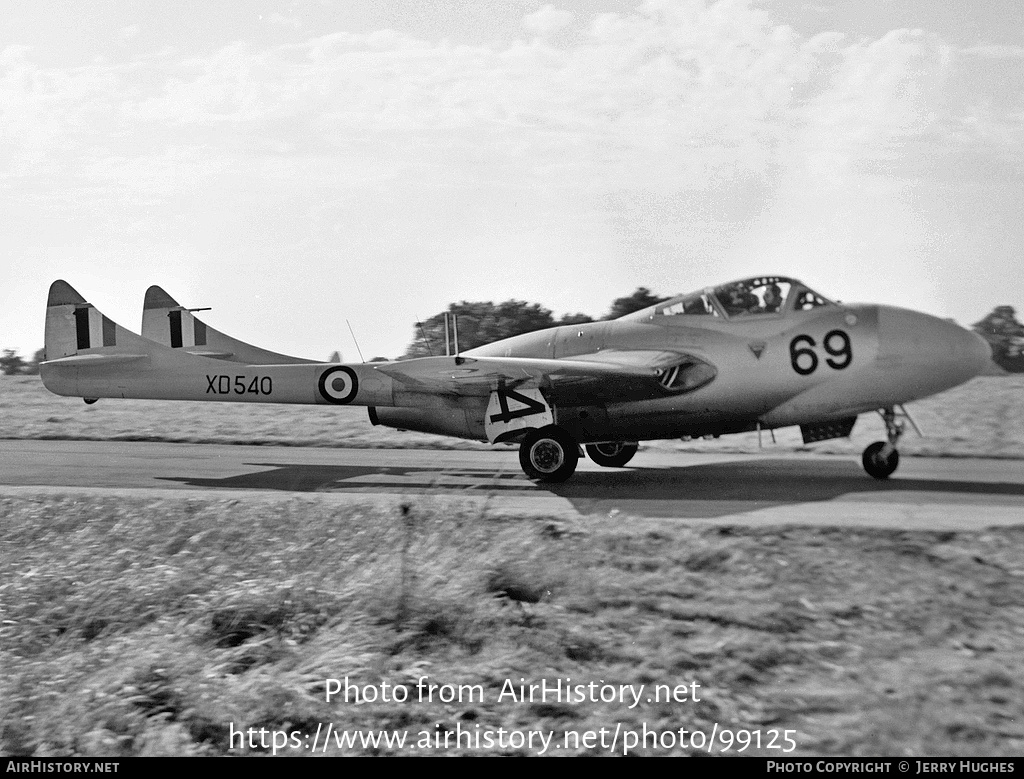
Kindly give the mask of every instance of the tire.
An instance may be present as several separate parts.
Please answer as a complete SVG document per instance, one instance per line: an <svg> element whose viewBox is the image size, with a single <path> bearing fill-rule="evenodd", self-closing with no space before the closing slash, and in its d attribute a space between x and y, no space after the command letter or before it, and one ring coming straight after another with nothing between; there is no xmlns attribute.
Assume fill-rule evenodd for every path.
<svg viewBox="0 0 1024 779"><path fill-rule="evenodd" d="M576 443L566 431L553 424L529 433L520 445L519 452L521 467L528 477L535 481L549 483L563 482L570 478L575 471L579 457Z"/></svg>
<svg viewBox="0 0 1024 779"><path fill-rule="evenodd" d="M587 454L594 463L605 467L623 467L631 460L638 450L638 442L604 442L595 444L590 444L585 447Z"/></svg>
<svg viewBox="0 0 1024 779"><path fill-rule="evenodd" d="M886 479L897 469L899 462L899 454L897 450L893 449L888 458L881 458L879 454L885 446L885 442L875 442L865 449L862 456L862 463L865 471L875 479Z"/></svg>

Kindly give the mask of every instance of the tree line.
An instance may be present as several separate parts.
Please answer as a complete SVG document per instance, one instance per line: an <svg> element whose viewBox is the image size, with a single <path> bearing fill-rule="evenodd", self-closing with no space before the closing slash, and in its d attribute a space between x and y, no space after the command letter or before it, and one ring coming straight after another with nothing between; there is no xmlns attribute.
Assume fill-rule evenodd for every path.
<svg viewBox="0 0 1024 779"><path fill-rule="evenodd" d="M33 375L39 373L39 363L45 360L45 349L40 349L35 352L31 360L26 360L13 349L3 349L0 355L0 372L4 375Z"/></svg>
<svg viewBox="0 0 1024 779"><path fill-rule="evenodd" d="M993 361L1006 371L1014 373L1024 372L1024 325L1017 320L1015 309L1007 304L996 307L983 319L973 325L973 329L989 342L992 349Z"/></svg>
<svg viewBox="0 0 1024 779"><path fill-rule="evenodd" d="M413 339L403 355L402 359L443 355L445 351L445 313L454 314L458 319L458 346L462 351L513 336L561 325L581 324L595 321L591 316L581 313L567 314L556 320L551 310L538 304L517 300L509 300L501 303L464 301L450 304L446 310L415 324ZM632 294L615 299L603 320L614 319L669 299L654 294L647 287L638 287ZM454 339L454 334L449 332L449 338Z"/></svg>
<svg viewBox="0 0 1024 779"><path fill-rule="evenodd" d="M551 311L539 304L516 300L509 300L501 303L464 301L450 304L447 310L415 324L413 338L402 358L443 355L445 346L445 313L457 315L459 350L466 350L502 339L559 325L568 325L596 321L583 313L568 314L556 319ZM1024 325L1016 319L1016 310L1010 305L1000 305L971 327L991 344L994 362L1008 372L1024 373ZM614 319L666 300L645 287L639 287L632 293L614 300L602 320ZM39 373L39 363L45 360L45 349L37 350L31 359L26 360L13 349L3 349L0 355L0 372L4 375L30 375Z"/></svg>

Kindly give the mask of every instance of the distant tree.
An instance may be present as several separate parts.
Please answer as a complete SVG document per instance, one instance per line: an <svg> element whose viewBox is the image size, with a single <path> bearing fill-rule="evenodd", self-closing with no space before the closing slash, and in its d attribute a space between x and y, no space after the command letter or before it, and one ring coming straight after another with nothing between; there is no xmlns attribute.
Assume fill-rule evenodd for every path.
<svg viewBox="0 0 1024 779"><path fill-rule="evenodd" d="M505 338L554 326L558 324L576 324L594 320L583 314L567 315L556 322L551 311L537 304L516 300L509 300L502 303L464 301L448 305L448 313L458 316L458 343L460 352ZM405 358L444 355L445 343L444 312L428 318L415 326L413 341L405 352ZM449 335L451 345L454 350L454 330L450 328Z"/></svg>
<svg viewBox="0 0 1024 779"><path fill-rule="evenodd" d="M13 349L4 349L0 358L0 371L5 375L16 375L22 372L25 365L24 359Z"/></svg>
<svg viewBox="0 0 1024 779"><path fill-rule="evenodd" d="M560 325L572 325L593 322L594 318L582 313L565 314L557 321L550 310L538 304L515 300L509 300L502 303L465 301L449 304L448 313L457 315L459 347L462 351L512 336ZM415 325L413 339L402 358L444 355L445 341L444 312L441 312ZM638 287L631 295L616 299L605 319L614 319L669 299L654 295L647 287ZM454 331L450 331L449 338L454 349Z"/></svg>
<svg viewBox="0 0 1024 779"><path fill-rule="evenodd" d="M45 360L45 349L40 349L35 352L31 361L25 364L23 371L23 373L31 375L37 375L39 372L39 364Z"/></svg>
<svg viewBox="0 0 1024 779"><path fill-rule="evenodd" d="M1007 304L996 307L983 319L973 325L973 329L988 341L992 349L994 362L1006 370L1012 372L1024 372L1024 325L1017 321L1015 309Z"/></svg>
<svg viewBox="0 0 1024 779"><path fill-rule="evenodd" d="M573 314L566 314L556 323L559 325L568 325L588 323L594 321L593 318L588 315L581 313L577 313Z"/></svg>
<svg viewBox="0 0 1024 779"><path fill-rule="evenodd" d="M609 313L603 318L607 320L615 319L656 304L668 299L654 295L648 288L640 286L631 295L614 299Z"/></svg>

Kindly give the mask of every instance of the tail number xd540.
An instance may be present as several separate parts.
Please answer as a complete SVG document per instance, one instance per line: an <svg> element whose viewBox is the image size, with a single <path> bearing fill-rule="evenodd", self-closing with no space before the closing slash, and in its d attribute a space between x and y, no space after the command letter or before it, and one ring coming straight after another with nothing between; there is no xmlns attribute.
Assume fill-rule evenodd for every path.
<svg viewBox="0 0 1024 779"><path fill-rule="evenodd" d="M810 335L797 335L791 341L789 347L792 368L799 374L805 376L812 374L818 368L819 360L816 341ZM832 368L838 370L844 369L852 363L852 345L848 334L842 330L836 329L827 333L822 340L821 348L826 352L825 362Z"/></svg>
<svg viewBox="0 0 1024 779"><path fill-rule="evenodd" d="M206 375L207 385L206 394L226 395L230 394L243 395L247 394L268 395L272 394L272 379L268 376L258 376L250 377L243 375Z"/></svg>

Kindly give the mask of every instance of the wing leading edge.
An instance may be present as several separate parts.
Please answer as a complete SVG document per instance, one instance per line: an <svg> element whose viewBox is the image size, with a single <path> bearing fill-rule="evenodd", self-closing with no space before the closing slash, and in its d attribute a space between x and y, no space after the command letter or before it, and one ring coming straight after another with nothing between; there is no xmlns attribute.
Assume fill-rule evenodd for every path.
<svg viewBox="0 0 1024 779"><path fill-rule="evenodd" d="M650 395L658 390L658 384L673 365L697 362L692 356L678 352L643 350L610 350L560 359L517 357L431 357L386 363L376 366L376 370L404 385L409 391L460 396L487 396L500 386L523 388L545 388L566 396L561 402L589 402L596 398L623 400Z"/></svg>

